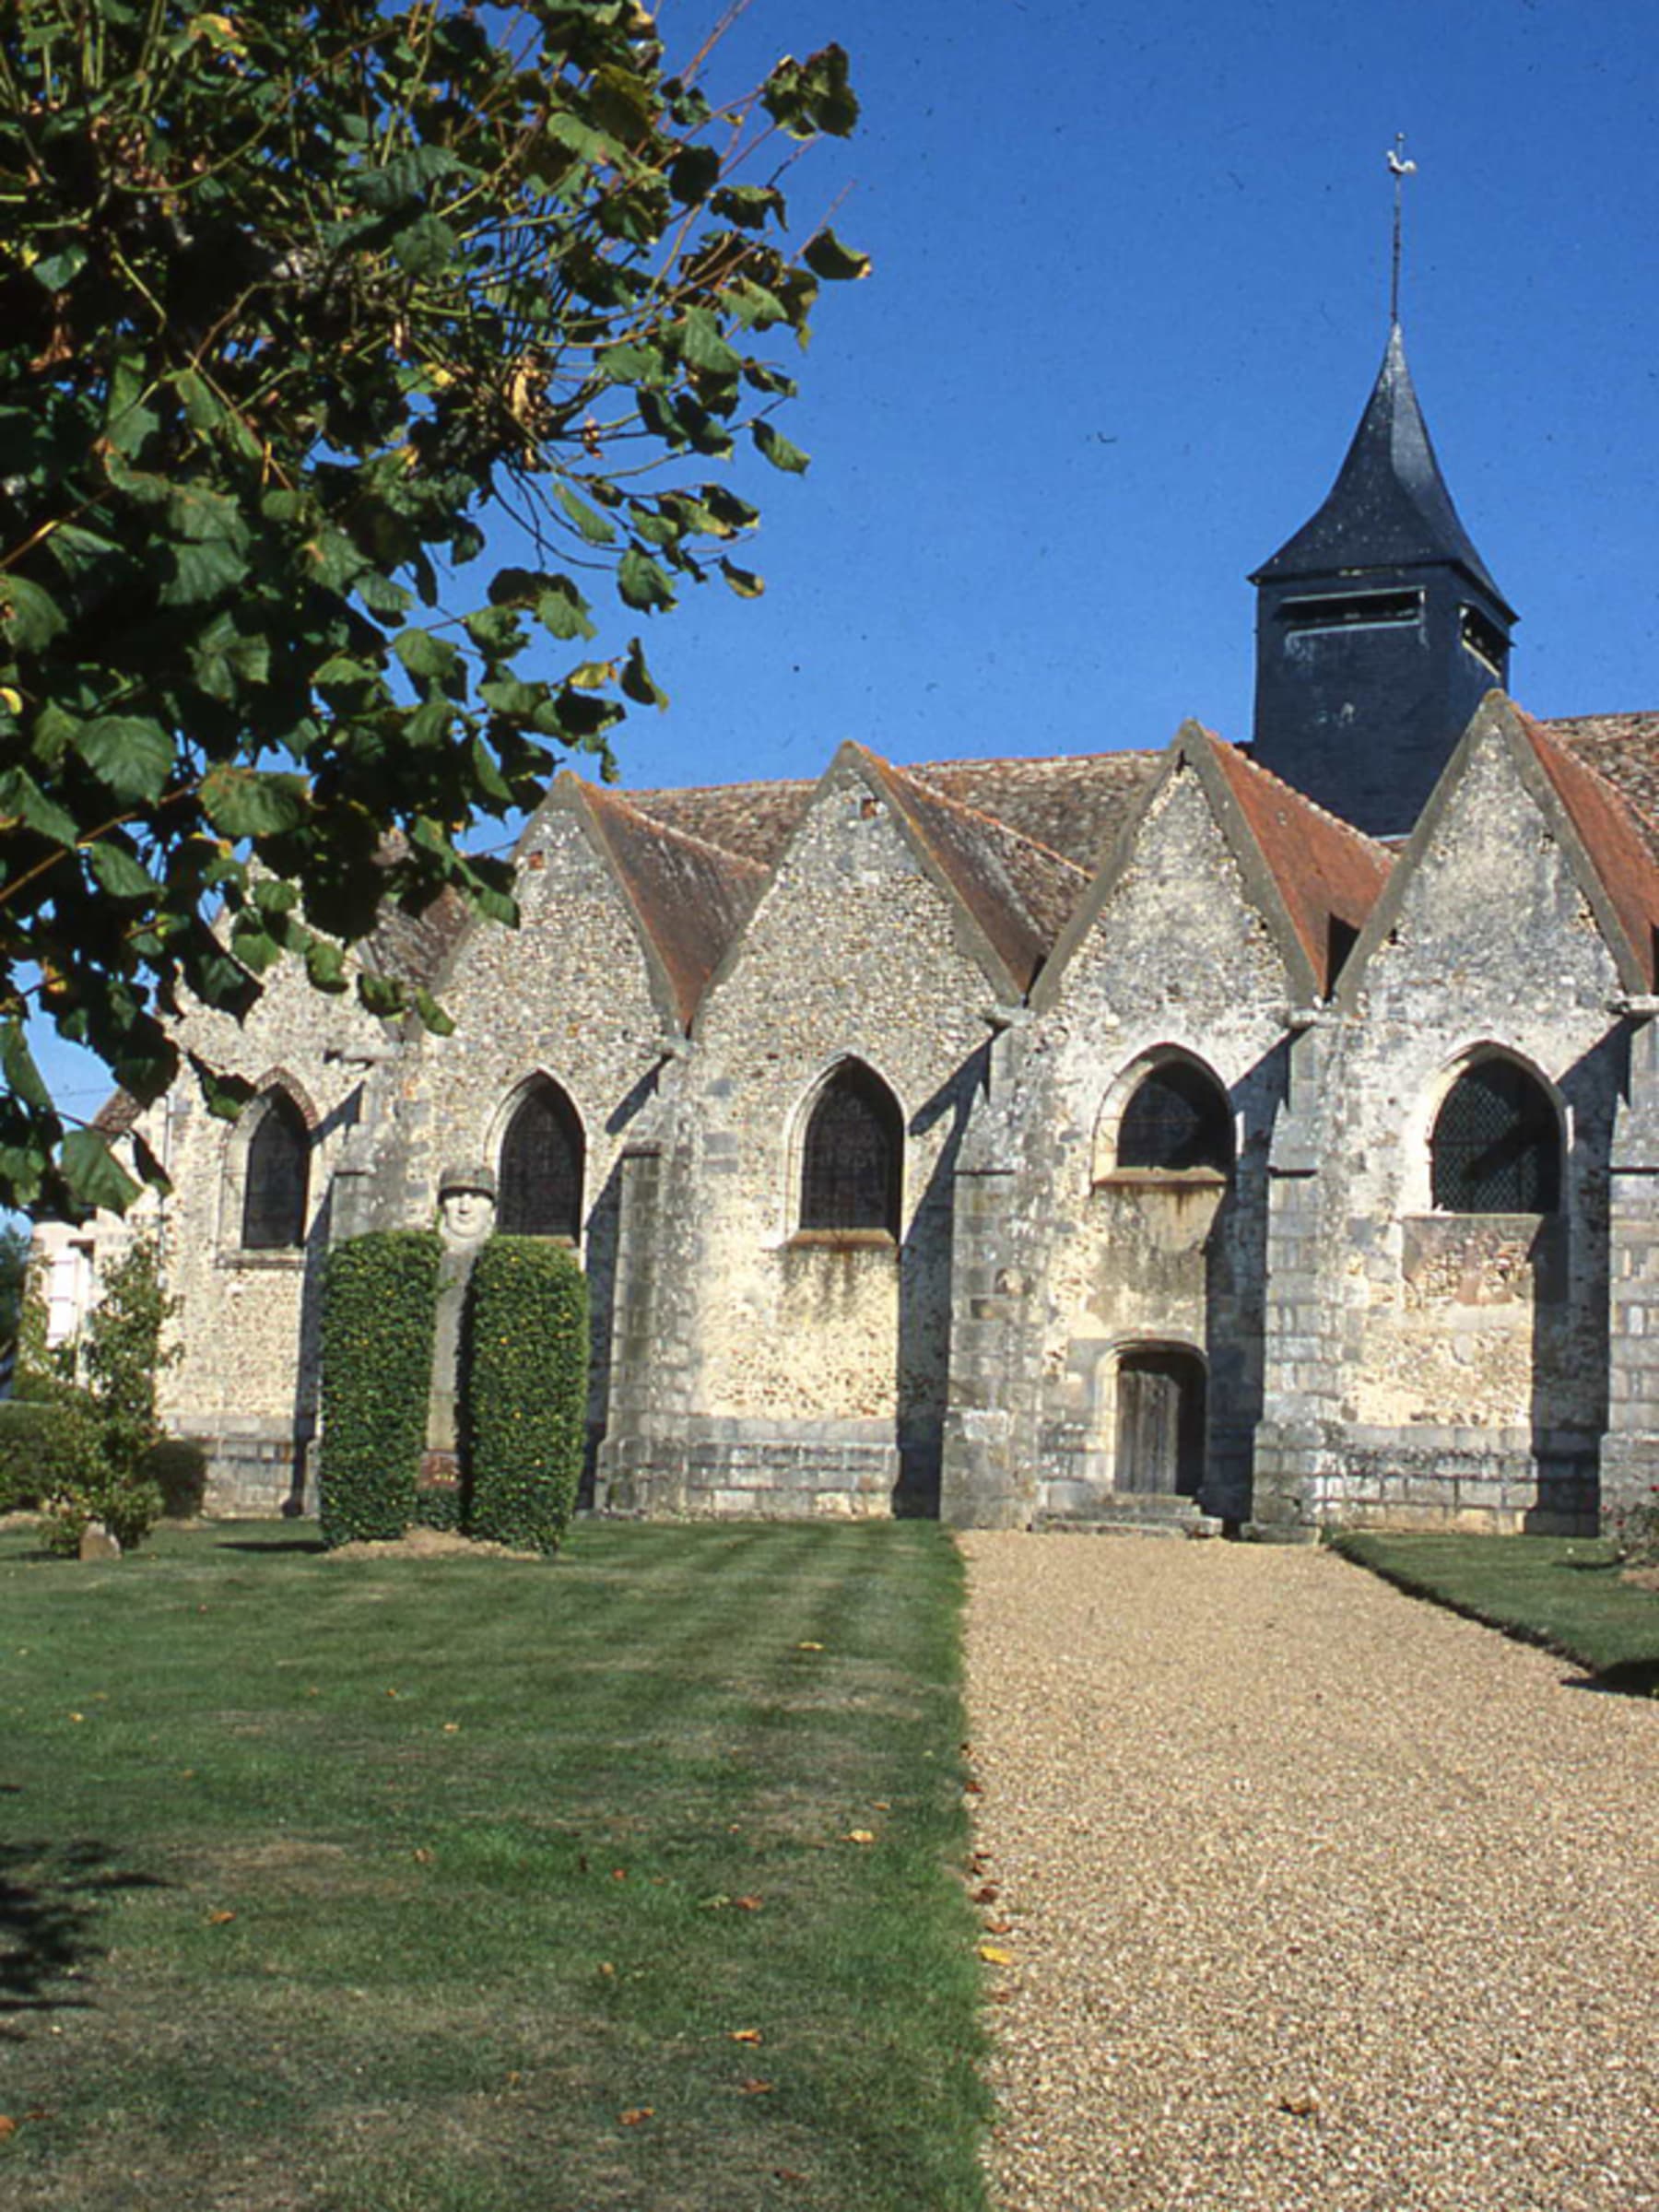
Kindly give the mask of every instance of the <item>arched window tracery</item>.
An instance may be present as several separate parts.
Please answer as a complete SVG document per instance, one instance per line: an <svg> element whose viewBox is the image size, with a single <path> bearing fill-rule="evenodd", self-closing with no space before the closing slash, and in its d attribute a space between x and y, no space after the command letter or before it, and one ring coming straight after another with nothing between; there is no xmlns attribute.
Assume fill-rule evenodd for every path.
<svg viewBox="0 0 1659 2212"><path fill-rule="evenodd" d="M1552 1213L1559 1206L1561 1177L1561 1136L1556 1108L1543 1084L1517 1062L1497 1055L1477 1061L1461 1074L1441 1103L1430 1140L1431 1199L1435 1210L1460 1213Z"/></svg>
<svg viewBox="0 0 1659 2212"><path fill-rule="evenodd" d="M258 1116L247 1143L243 1165L240 1243L245 1251L295 1250L304 1244L309 1196L310 1135L301 1111L286 1089L272 1088L250 1109Z"/></svg>
<svg viewBox="0 0 1659 2212"><path fill-rule="evenodd" d="M1207 1169L1225 1173L1232 1168L1234 1153L1232 1117L1225 1090L1206 1070L1187 1060L1171 1059L1156 1062L1146 1072L1126 1102L1119 1123L1115 1152L1116 1168L1171 1171Z"/></svg>
<svg viewBox="0 0 1659 2212"><path fill-rule="evenodd" d="M507 1234L581 1238L585 1143L581 1119L566 1093L548 1077L537 1077L526 1088L512 1112L502 1138L500 1161L497 1226Z"/></svg>
<svg viewBox="0 0 1659 2212"><path fill-rule="evenodd" d="M900 1228L904 1128L901 1110L888 1087L863 1063L849 1060L836 1068L822 1086L808 1117L802 1147L799 1227L804 1230L885 1230L897 1240Z"/></svg>

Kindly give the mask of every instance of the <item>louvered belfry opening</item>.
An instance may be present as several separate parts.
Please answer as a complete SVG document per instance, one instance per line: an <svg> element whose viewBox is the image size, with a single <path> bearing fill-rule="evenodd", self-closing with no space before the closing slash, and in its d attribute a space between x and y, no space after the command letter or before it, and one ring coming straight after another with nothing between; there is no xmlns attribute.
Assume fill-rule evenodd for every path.
<svg viewBox="0 0 1659 2212"><path fill-rule="evenodd" d="M1461 1076L1441 1107L1430 1142L1431 1195L1435 1210L1461 1213L1552 1213L1559 1207L1561 1177L1559 1124L1553 1104L1541 1084L1513 1061L1495 1057L1478 1062Z"/></svg>
<svg viewBox="0 0 1659 2212"><path fill-rule="evenodd" d="M1179 1060L1158 1064L1147 1073L1126 1104L1119 1125L1115 1159L1117 1168L1176 1171L1204 1168L1226 1173L1233 1163L1232 1121L1226 1094L1216 1081L1198 1067Z"/></svg>
<svg viewBox="0 0 1659 2212"><path fill-rule="evenodd" d="M246 1251L297 1249L304 1243L308 1198L310 1139L303 1115L287 1091L271 1090L254 1110L259 1115L246 1152L241 1241Z"/></svg>
<svg viewBox="0 0 1659 2212"><path fill-rule="evenodd" d="M839 1067L826 1082L810 1113L803 1147L800 1226L803 1230L886 1230L896 1239L900 1235L903 1144L902 1114L896 1100L879 1077L860 1063L850 1061Z"/></svg>
<svg viewBox="0 0 1659 2212"><path fill-rule="evenodd" d="M501 1148L499 1177L498 1228L508 1234L580 1238L585 1145L581 1121L566 1093L548 1078L540 1078L527 1089L508 1124Z"/></svg>

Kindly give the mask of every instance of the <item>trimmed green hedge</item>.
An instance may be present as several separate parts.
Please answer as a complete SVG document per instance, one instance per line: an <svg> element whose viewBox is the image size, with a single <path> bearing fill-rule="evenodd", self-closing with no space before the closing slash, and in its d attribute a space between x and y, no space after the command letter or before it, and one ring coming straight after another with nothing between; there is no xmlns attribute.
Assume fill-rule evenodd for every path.
<svg viewBox="0 0 1659 2212"><path fill-rule="evenodd" d="M48 1400L15 1398L0 1403L0 1512L38 1508L45 1498L90 1481L100 1466L97 1428L86 1397L68 1385L56 1386L62 1394Z"/></svg>
<svg viewBox="0 0 1659 2212"><path fill-rule="evenodd" d="M324 1277L322 1326L322 1435L319 1467L321 1533L325 1545L399 1538L415 1518L416 1488L425 1440L432 1365L441 1241L435 1230L373 1231L336 1245L329 1253Z"/></svg>
<svg viewBox="0 0 1659 2212"><path fill-rule="evenodd" d="M573 1255L562 1244L537 1238L495 1235L484 1245L474 1266L469 1293L462 1399L470 1481L468 1532L473 1537L551 1552L559 1547L573 1511L583 1461L588 1386L588 1306L586 1282Z"/></svg>

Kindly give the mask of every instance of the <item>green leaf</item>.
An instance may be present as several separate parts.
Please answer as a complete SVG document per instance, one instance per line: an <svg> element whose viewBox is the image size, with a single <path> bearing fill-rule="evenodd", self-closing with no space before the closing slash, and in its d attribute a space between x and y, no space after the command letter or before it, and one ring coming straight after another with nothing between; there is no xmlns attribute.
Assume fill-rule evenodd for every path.
<svg viewBox="0 0 1659 2212"><path fill-rule="evenodd" d="M712 195L710 205L712 213L744 229L760 229L770 215L782 224L786 212L783 195L776 188L752 185L724 186Z"/></svg>
<svg viewBox="0 0 1659 2212"><path fill-rule="evenodd" d="M249 912L237 917L231 931L231 948L236 958L255 975L265 974L281 956L281 947L276 939L261 927L257 918Z"/></svg>
<svg viewBox="0 0 1659 2212"><path fill-rule="evenodd" d="M305 818L309 794L305 779L292 772L258 771L223 763L211 770L202 782L200 798L204 814L216 830L231 840L277 834L296 828Z"/></svg>
<svg viewBox="0 0 1659 2212"><path fill-rule="evenodd" d="M633 547L623 554L618 569L618 593L626 604L636 609L652 610L665 609L675 605L675 594L664 571L654 559Z"/></svg>
<svg viewBox="0 0 1659 2212"><path fill-rule="evenodd" d="M234 1121L246 1104L254 1095L254 1087L250 1081L233 1073L216 1069L195 1053L190 1053L187 1056L210 1114L218 1119Z"/></svg>
<svg viewBox="0 0 1659 2212"><path fill-rule="evenodd" d="M76 749L108 789L120 800L147 802L159 797L175 759L172 739L158 723L146 717L106 715L82 725L75 738Z"/></svg>
<svg viewBox="0 0 1659 2212"><path fill-rule="evenodd" d="M617 541L617 533L612 524L577 496L568 485L561 482L554 488L560 504L585 541L595 546L613 546Z"/></svg>
<svg viewBox="0 0 1659 2212"><path fill-rule="evenodd" d="M414 998L415 1010L423 1026L429 1033L441 1037L451 1035L456 1027L453 1018L447 1014L430 993L424 988L417 988Z"/></svg>
<svg viewBox="0 0 1659 2212"><path fill-rule="evenodd" d="M407 672L418 679L444 679L453 672L460 657L457 647L450 641L420 629L405 629L394 640L393 650Z"/></svg>
<svg viewBox="0 0 1659 2212"><path fill-rule="evenodd" d="M343 949L330 939L313 936L306 948L305 959L308 978L314 988L330 993L344 991L348 983Z"/></svg>
<svg viewBox="0 0 1659 2212"><path fill-rule="evenodd" d="M763 594L765 588L764 580L758 574L739 567L728 559L723 558L719 564L721 572L730 587L740 597L753 599Z"/></svg>
<svg viewBox="0 0 1659 2212"><path fill-rule="evenodd" d="M91 1129L78 1129L67 1133L61 1147L60 1159L63 1176L76 1200L85 1207L124 1213L141 1187L115 1158L105 1136Z"/></svg>
<svg viewBox="0 0 1659 2212"><path fill-rule="evenodd" d="M42 651L65 628L65 618L54 600L40 585L14 574L0 574L0 631L10 649L24 653Z"/></svg>
<svg viewBox="0 0 1659 2212"><path fill-rule="evenodd" d="M641 705L654 705L661 712L670 704L668 696L655 682L646 663L641 641L635 637L629 641L628 653L620 677L620 688L626 696Z"/></svg>
<svg viewBox="0 0 1659 2212"><path fill-rule="evenodd" d="M100 839L85 848L93 871L101 888L118 900L150 900L161 889L135 857L111 840Z"/></svg>
<svg viewBox="0 0 1659 2212"><path fill-rule="evenodd" d="M742 371L742 358L724 338L713 312L702 306L688 310L681 329L680 353L688 367L714 375L735 377Z"/></svg>
<svg viewBox="0 0 1659 2212"><path fill-rule="evenodd" d="M0 812L15 812L31 830L67 849L77 844L81 828L71 814L49 798L27 772L18 768L0 776Z"/></svg>
<svg viewBox="0 0 1659 2212"><path fill-rule="evenodd" d="M86 246L73 238L34 263L30 272L37 281L54 293L65 289L86 265L88 257Z"/></svg>
<svg viewBox="0 0 1659 2212"><path fill-rule="evenodd" d="M597 630L589 615L588 603L568 578L559 576L550 580L548 589L536 603L535 612L538 619L555 639L563 641L593 639Z"/></svg>
<svg viewBox="0 0 1659 2212"><path fill-rule="evenodd" d="M807 267L825 281L842 281L862 279L869 275L873 264L867 254L846 246L827 226L808 241L802 256Z"/></svg>
<svg viewBox="0 0 1659 2212"><path fill-rule="evenodd" d="M0 1070L9 1089L28 1106L45 1112L53 1111L53 1100L33 1060L21 1022L13 1018L0 1024Z"/></svg>
<svg viewBox="0 0 1659 2212"><path fill-rule="evenodd" d="M382 1018L393 1018L404 1012L406 1002L405 987L394 979L370 971L359 971L356 978L359 1000L369 1013Z"/></svg>
<svg viewBox="0 0 1659 2212"><path fill-rule="evenodd" d="M657 347L631 341L608 347L596 357L595 367L611 382L632 384L666 382L669 374L664 355Z"/></svg>
<svg viewBox="0 0 1659 2212"><path fill-rule="evenodd" d="M418 276L429 276L448 265L454 257L458 243L455 233L441 217L427 213L398 233L392 242L393 257L409 273Z"/></svg>
<svg viewBox="0 0 1659 2212"><path fill-rule="evenodd" d="M163 549L158 567L163 580L157 597L163 606L188 607L218 599L240 585L248 573L248 563L241 552L225 537L179 542Z"/></svg>
<svg viewBox="0 0 1659 2212"><path fill-rule="evenodd" d="M768 419L762 418L755 420L750 427L755 444L767 460L776 468L790 473L805 473L809 465L809 456L785 439Z"/></svg>

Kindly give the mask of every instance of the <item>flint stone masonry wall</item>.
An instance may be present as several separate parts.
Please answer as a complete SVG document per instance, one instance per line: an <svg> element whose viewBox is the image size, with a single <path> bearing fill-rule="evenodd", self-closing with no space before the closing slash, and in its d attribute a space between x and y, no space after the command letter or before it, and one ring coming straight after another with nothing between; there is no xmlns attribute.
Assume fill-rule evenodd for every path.
<svg viewBox="0 0 1659 2212"><path fill-rule="evenodd" d="M331 1232L331 1182L354 1128L368 1065L388 1051L388 1027L362 1011L352 995L326 996L312 989L298 963L281 962L265 976L264 994L243 1025L201 1008L191 1011L181 1042L220 1069L261 1085L279 1081L302 1109L312 1143L304 1245L292 1253L245 1252L241 1246L241 1159L249 1127L210 1115L189 1076L143 1117L139 1127L173 1180L163 1240L169 1288L183 1304L176 1327L183 1359L161 1376L159 1409L170 1430L202 1441L208 1452L206 1505L214 1512L275 1512L305 1488L316 1417L321 1267Z"/></svg>
<svg viewBox="0 0 1659 2212"><path fill-rule="evenodd" d="M1288 987L1282 962L1216 821L1197 775L1189 769L1172 778L1145 818L1133 857L1049 999L1028 1065L1028 1200L1048 1209L1039 1510L1089 1518L1105 1510L1116 1487L1116 1381L1120 1354L1137 1344L1190 1347L1207 1365L1209 1436L1204 1494L1210 1510L1230 1520L1249 1516L1251 1439L1260 1412L1265 1135L1284 1080L1279 1062ZM1227 1182L1115 1171L1115 1122L1144 1071L1166 1047L1191 1054L1218 1077L1234 1109L1236 1168Z"/></svg>
<svg viewBox="0 0 1659 2212"><path fill-rule="evenodd" d="M935 1492L947 1382L952 1159L974 1086L992 986L960 940L960 925L878 794L853 766L842 766L818 797L750 922L737 956L706 997L667 1114L677 1135L658 1197L653 1267L689 1329L688 1360L668 1438L659 1410L653 1445L619 1442L606 1457L632 1501L672 1495L688 1501L747 1489L729 1453L735 1442L790 1489L801 1437L831 1423L849 1461L826 1471L814 1494L865 1501L882 1485ZM823 1077L848 1055L865 1061L896 1094L907 1129L900 1248L874 1237L798 1236L799 1148L806 1117Z"/></svg>

